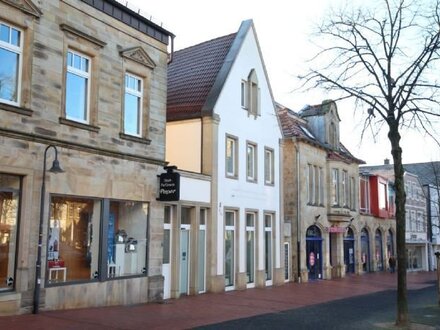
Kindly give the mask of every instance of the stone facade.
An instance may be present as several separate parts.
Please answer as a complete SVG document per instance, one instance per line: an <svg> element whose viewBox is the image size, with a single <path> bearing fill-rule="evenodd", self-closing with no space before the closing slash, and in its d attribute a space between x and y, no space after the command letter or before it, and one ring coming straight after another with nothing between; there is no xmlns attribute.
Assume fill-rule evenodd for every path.
<svg viewBox="0 0 440 330"><path fill-rule="evenodd" d="M278 116L284 134L283 157L284 237L286 257L285 263L290 270L285 275L285 280L306 281L313 279L326 279L343 277L348 273L360 274L363 270L361 248L362 230L367 227L373 234L368 237L374 254L375 239L374 234L378 227L384 235L381 235L382 246L386 245L386 236L394 221L379 219L373 216L363 217L359 211L359 165L363 162L355 157L339 142L339 118L335 102L325 101L322 104L308 107L297 113L278 104ZM382 261L387 257L384 248ZM370 270L379 268L375 266Z"/></svg>
<svg viewBox="0 0 440 330"><path fill-rule="evenodd" d="M56 175L46 172L46 190L43 219L42 274L41 278L40 309L56 309L141 303L161 298L163 287L161 274L163 226L163 205L156 201L157 177L165 163L166 70L168 57L167 44L172 34L125 8L106 1L101 2L114 9L111 15L91 6L85 1L68 0L56 1L19 1L1 0L0 5L0 22L19 30L23 40L17 102L5 103L0 100L0 173L21 177L21 190L16 241L16 265L8 274L14 283L0 292L0 314L29 312L34 302L32 298L35 282L42 173L45 150L50 144L57 147L59 163L65 172ZM147 261L144 274L114 279L108 279L105 261L101 261L97 275L83 281L69 283L69 268L66 264L67 279L65 283L49 284L47 262L50 201L54 195L93 198L105 202L113 200L140 202L148 205ZM89 120L84 123L68 119L65 112L66 94L66 53L71 49L86 55L90 60ZM143 81L142 98L142 131L139 136L131 136L123 133L124 79L126 71L135 74ZM132 27L115 16L128 17L132 16L162 36L162 40ZM47 149L47 167L54 157L52 149Z"/></svg>

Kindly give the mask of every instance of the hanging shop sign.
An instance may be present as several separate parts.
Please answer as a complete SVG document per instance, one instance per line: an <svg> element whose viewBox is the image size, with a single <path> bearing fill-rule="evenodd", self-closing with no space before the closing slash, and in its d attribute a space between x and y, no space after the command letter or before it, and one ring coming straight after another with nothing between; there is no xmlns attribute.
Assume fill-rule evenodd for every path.
<svg viewBox="0 0 440 330"><path fill-rule="evenodd" d="M180 201L180 174L173 171L178 168L174 166L164 167L164 168L168 172L160 174L159 179L159 196L158 201Z"/></svg>

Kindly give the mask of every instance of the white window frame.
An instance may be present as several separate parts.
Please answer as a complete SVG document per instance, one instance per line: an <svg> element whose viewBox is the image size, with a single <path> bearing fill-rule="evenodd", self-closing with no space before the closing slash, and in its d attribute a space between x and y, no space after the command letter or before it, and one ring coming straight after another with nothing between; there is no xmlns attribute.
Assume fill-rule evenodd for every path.
<svg viewBox="0 0 440 330"><path fill-rule="evenodd" d="M339 204L340 197L339 196L339 170L335 168L333 168L331 172L332 176L332 183L331 187L332 191L331 197L332 195L332 206L338 206Z"/></svg>
<svg viewBox="0 0 440 330"><path fill-rule="evenodd" d="M91 81L91 73L92 61L91 57L79 52L73 50L69 48L67 52L66 65L66 83L65 90L66 96L65 113L66 119L87 124L90 122L90 103ZM86 107L85 111L86 119L80 119L72 117L71 118L67 112L67 75L70 73L79 76L87 80L87 86ZM70 54L80 56L88 61L88 71L84 71L80 69L75 68L69 65L68 60L68 56L69 52Z"/></svg>
<svg viewBox="0 0 440 330"><path fill-rule="evenodd" d="M268 185L273 185L274 183L274 150L269 148L265 147L265 164L265 184Z"/></svg>
<svg viewBox="0 0 440 330"><path fill-rule="evenodd" d="M21 101L21 88L22 72L23 50L23 30L16 27L1 20L0 19L0 24L7 26L10 30L9 38L9 42L5 42L0 40L0 47L8 51L18 54L18 63L17 82L16 101L9 100L0 98L0 102L12 105L18 106ZM11 38L11 33L12 29L13 29L19 32L19 45L18 47L14 45L10 42Z"/></svg>
<svg viewBox="0 0 440 330"><path fill-rule="evenodd" d="M225 171L226 177L233 178L238 178L238 138L234 137L230 135L226 135L225 144ZM232 171L229 171L228 166L228 146L230 140L232 143L231 157L232 159Z"/></svg>
<svg viewBox="0 0 440 330"><path fill-rule="evenodd" d="M242 108L247 110L248 108L248 83L246 80L242 80L241 83L241 106Z"/></svg>
<svg viewBox="0 0 440 330"><path fill-rule="evenodd" d="M251 142L247 142L246 147L246 177L248 181L255 182L257 181L257 173L258 169L257 162L257 145ZM248 154L251 149L252 151L251 155Z"/></svg>
<svg viewBox="0 0 440 330"><path fill-rule="evenodd" d="M138 98L139 106L138 112L137 133L129 132L126 129L126 114L125 101L124 104L124 133L128 135L132 135L134 136L141 137L143 128L142 126L143 120L143 79L139 76L126 72L124 78L125 76L124 83L125 86L124 91L124 101L127 94L134 96ZM127 79L131 79L130 78L134 79L140 83L140 90L136 90L131 88L127 86Z"/></svg>

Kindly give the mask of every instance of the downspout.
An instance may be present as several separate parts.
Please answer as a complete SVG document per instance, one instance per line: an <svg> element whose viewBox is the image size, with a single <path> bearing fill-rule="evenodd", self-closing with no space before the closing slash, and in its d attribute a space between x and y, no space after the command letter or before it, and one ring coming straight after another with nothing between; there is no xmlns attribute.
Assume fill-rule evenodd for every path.
<svg viewBox="0 0 440 330"><path fill-rule="evenodd" d="M298 145L296 143L295 147L296 159L296 175L297 197L297 276L299 284L301 281L301 271L300 267L301 263L300 242L301 235L300 234L300 219L301 221L300 212L300 200L301 202L300 195L300 171L299 167L300 163L300 154L298 149Z"/></svg>
<svg viewBox="0 0 440 330"><path fill-rule="evenodd" d="M171 35L170 38L171 36L171 49L168 60L167 65L168 63L168 65L172 63L173 59L174 51L174 41L175 35Z"/></svg>

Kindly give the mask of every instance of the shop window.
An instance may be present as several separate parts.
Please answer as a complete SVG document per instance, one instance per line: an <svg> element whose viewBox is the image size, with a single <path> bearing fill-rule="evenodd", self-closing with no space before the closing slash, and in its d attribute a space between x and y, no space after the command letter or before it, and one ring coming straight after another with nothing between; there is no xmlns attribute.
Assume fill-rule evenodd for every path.
<svg viewBox="0 0 440 330"><path fill-rule="evenodd" d="M21 177L4 174L0 174L0 292L14 289L14 284L16 263L17 241L18 235L17 231L20 200L21 182Z"/></svg>
<svg viewBox="0 0 440 330"><path fill-rule="evenodd" d="M47 281L51 283L59 281L85 281L97 277L99 268L100 225L101 213L101 201L92 199L55 196L51 198L48 240L47 265Z"/></svg>
<svg viewBox="0 0 440 330"><path fill-rule="evenodd" d="M47 273L46 277L48 283L80 281L85 281L97 278L101 279L123 276L146 274L148 203L129 201L112 201L79 197L52 196L51 202L48 238L47 263ZM102 238L101 234L102 228L101 223L106 228L107 236ZM102 218L104 214L108 214L108 219ZM108 262L101 262L102 258Z"/></svg>
<svg viewBox="0 0 440 330"><path fill-rule="evenodd" d="M147 244L147 230L148 208L148 203L125 201L112 201L110 204L110 209L108 225L107 253L108 265L108 276L112 277L136 275L142 274L146 272Z"/></svg>
<svg viewBox="0 0 440 330"><path fill-rule="evenodd" d="M0 101L6 103L13 105L19 105L19 93L20 89L19 86L21 78L22 41L22 32L18 29L3 22L0 22L0 97Z"/></svg>

